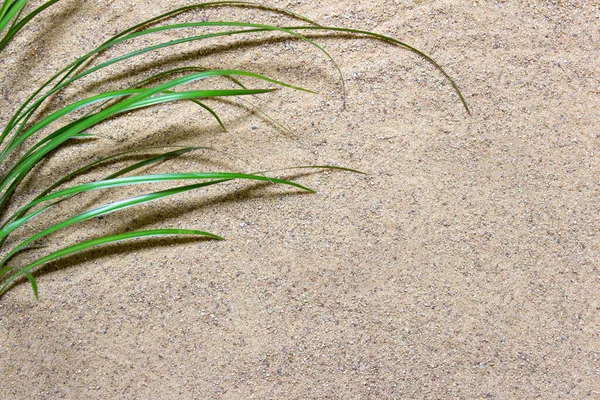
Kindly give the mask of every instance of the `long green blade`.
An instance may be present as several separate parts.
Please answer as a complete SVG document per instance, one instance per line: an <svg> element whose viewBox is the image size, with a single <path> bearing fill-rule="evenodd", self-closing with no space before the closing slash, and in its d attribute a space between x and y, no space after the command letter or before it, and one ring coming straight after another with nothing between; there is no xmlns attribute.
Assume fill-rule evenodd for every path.
<svg viewBox="0 0 600 400"><path fill-rule="evenodd" d="M62 117L72 112L95 103L120 97L132 95L134 99L146 98L161 92L164 92L176 86L202 79L220 76L231 76L236 75L250 77L258 79L281 86L308 92L313 92L307 89L292 85L258 74L246 71L236 70L211 70L194 73L182 78L176 79L154 88L143 89L135 88L108 92L84 99L67 106L57 111L45 118L18 137L14 137L0 156L0 162L17 146L29 137L44 127ZM123 112L128 111L128 107L123 107L117 112ZM211 97L220 95L215 90L210 95ZM229 92L223 91L223 96L234 95ZM132 101L131 107L136 107L136 101ZM253 94L240 92L239 95L248 94ZM171 101L166 96L164 101ZM160 87L163 90L155 90ZM206 91L208 94L212 91Z"/></svg>
<svg viewBox="0 0 600 400"><path fill-rule="evenodd" d="M38 149L33 153L27 157L22 157L0 183L0 190L4 189L8 183L16 177L31 170L32 167L48 153L53 150L72 137L77 135L86 129L108 118L121 113L144 106L148 106L164 102L195 98L208 97L231 96L266 93L275 89L245 90L217 90L195 91L172 93L165 94L149 100L150 96L158 92L167 90L171 86L179 85L189 81L189 77L180 79L170 82L157 88L150 89L132 97L93 115L87 117L77 123Z"/></svg>
<svg viewBox="0 0 600 400"><path fill-rule="evenodd" d="M0 8L0 19L2 19L5 15L8 9L14 1L15 0L5 0L2 2L2 6Z"/></svg>
<svg viewBox="0 0 600 400"><path fill-rule="evenodd" d="M182 13L195 9L201 8L229 6L231 7L256 8L269 11L309 23L313 25L320 26L320 25L307 17L281 8L263 5L258 3L243 1L218 1L216 2L198 3L172 10L142 22L116 34L105 42L101 46L108 44L121 37L133 32L139 31L141 28L151 26L158 22L168 19ZM63 73L68 71L63 79L69 76L89 58L83 56L59 72L51 79L49 83L53 81ZM46 83L41 89L47 86Z"/></svg>
<svg viewBox="0 0 600 400"><path fill-rule="evenodd" d="M289 27L290 30L304 30L327 31L338 32L363 35L397 45L410 51L420 56L432 65L443 74L445 78L451 85L454 92L458 95L461 102L467 113L471 116L471 111L465 98L462 92L456 83L442 66L424 52L406 43L385 35L378 34L373 32L355 29L317 26L298 26L296 27Z"/></svg>
<svg viewBox="0 0 600 400"><path fill-rule="evenodd" d="M34 291L34 295L38 300L38 288L37 283L34 276L27 270L23 270L17 267L7 266L0 270L0 276L2 276L8 272L13 271L17 272L11 277L10 281L1 288L0 289L0 297L2 296L3 292L13 280L17 278L21 275L25 275L29 281L32 287L33 293Z"/></svg>
<svg viewBox="0 0 600 400"><path fill-rule="evenodd" d="M18 0L4 0L0 9L0 19L3 19L11 6Z"/></svg>
<svg viewBox="0 0 600 400"><path fill-rule="evenodd" d="M128 96L142 92L142 89L128 89L124 90L114 91L104 93L80 100L62 108L47 116L27 130L27 131L16 140L10 143L4 150L0 156L0 162L4 160L9 153L28 138L53 122L75 111L93 104L99 102L109 99ZM69 126L74 126L77 121L70 124Z"/></svg>
<svg viewBox="0 0 600 400"><path fill-rule="evenodd" d="M280 179L254 175L237 173L215 172L200 172L196 173L178 173L166 174L146 175L116 178L88 183L75 186L55 192L39 198L29 203L18 211L19 214L41 203L93 190L105 189L131 185L173 181L195 180L218 179L245 179L266 181L293 186L302 190L311 191L311 190L297 183ZM24 224L20 218L0 230L0 238L3 238L16 229Z"/></svg>
<svg viewBox="0 0 600 400"><path fill-rule="evenodd" d="M311 43L325 53L332 61L338 70L340 71L339 67L328 53L321 47L317 44L297 33L279 27L264 25L233 22L200 22L198 23L192 23L196 26L232 26L236 27L255 26L261 26L259 28L242 31L234 31L213 33L189 37L155 45L115 58L83 72L72 78L66 80L70 72L52 89L36 101L32 106L25 110L25 107L46 87L59 76L67 71L73 64L64 68L51 78L30 97L26 101L9 122L0 137L0 144L11 130L23 119L20 127L17 131L14 136L18 136L20 131L33 113L46 98L71 83L80 78L107 66L115 63L147 52L182 43L214 37L250 33L248 32L282 31ZM177 24L134 33L135 36L124 36L104 44L78 59L75 63L81 60L81 63L95 55L112 46L123 41L138 37L144 34L148 34L170 29L179 29L185 27L181 24ZM77 68L73 67L72 71Z"/></svg>
<svg viewBox="0 0 600 400"><path fill-rule="evenodd" d="M57 193L62 193L62 195L73 194L73 190L86 191L125 185L124 180L131 180L129 184L149 183L173 180L198 179L216 179L212 181L159 191L116 202L87 211L54 225L30 237L11 250L0 263L4 267L11 257L31 243L54 232L72 225L97 216L110 213L133 206L180 193L234 179L242 179L271 182L288 185L310 192L314 191L296 183L280 179L256 175L212 172L211 173L171 174L151 175L144 177L127 177L81 185L48 195L46 201L49 197L56 198ZM6 226L2 231L4 236L30 220L27 215ZM145 178L146 182L134 180L137 178ZM42 211L50 207L46 206ZM40 211L35 212L39 215Z"/></svg>
<svg viewBox="0 0 600 400"><path fill-rule="evenodd" d="M0 53L12 38L32 19L39 14L52 5L60 0L49 0L33 11L26 16L17 23L12 25L5 36L0 43Z"/></svg>
<svg viewBox="0 0 600 400"><path fill-rule="evenodd" d="M190 66L186 67L181 67L161 72L147 78L137 83L134 87L142 87L146 84L163 77L183 72L197 72L206 71L206 68L195 66ZM251 102L240 97L237 99L246 104L250 108L284 131L289 134L293 133L291 129L265 112ZM226 129L219 117L214 111L204 104L196 100L192 100L193 102L206 109L215 118L222 128L226 131ZM247 89L247 87L239 80L233 76L224 76L243 89Z"/></svg>
<svg viewBox="0 0 600 400"><path fill-rule="evenodd" d="M26 174L34 165L48 153L55 149L71 137L106 119L123 112L137 108L142 104L149 105L157 104L161 102L204 97L231 96L266 93L274 89L254 90L215 90L180 92L163 94L155 99L151 97L180 85L214 76L233 75L242 75L260 79L283 86L289 87L299 90L308 90L291 85L257 74L245 71L231 70L213 70L188 75L149 89L129 89L122 91L111 92L110 96L119 96L132 93L132 96L110 107L95 114L86 117L41 147L34 153L27 157L22 157L19 161L3 179L0 183L0 190L4 189L8 183L18 175ZM73 108L82 107L79 101L74 105L68 106L49 117L46 122L55 120L66 113L71 112ZM37 131L33 128L16 141L20 143ZM91 103L99 101L103 95L98 95L86 100ZM42 129L37 126L37 130Z"/></svg>
<svg viewBox="0 0 600 400"><path fill-rule="evenodd" d="M4 293L11 283L21 275L25 274L31 283L35 297L38 298L38 291L36 281L30 271L34 268L43 264L74 253L80 252L99 245L144 237L155 236L178 235L193 235L206 237L219 240L225 240L224 238L207 232L195 230L173 229L157 229L151 230L130 232L98 238L83 242L77 244L52 253L33 262L22 268L10 267L4 271L5 273L12 269L17 272L9 277L4 283L0 289L0 294ZM0 271L0 277L1 275L3 271Z"/></svg>
<svg viewBox="0 0 600 400"><path fill-rule="evenodd" d="M313 92L307 89L292 85L258 74L246 71L236 70L210 70L196 73L180 78L159 86L165 88L156 92L156 88L142 89L136 88L107 92L81 100L64 107L48 116L33 126L20 136L13 138L0 157L1 162L12 150L29 137L46 126L72 112L95 103L120 97L134 95L138 95L133 97L137 99L146 98L158 93L167 91L171 88L179 85L197 80L220 76L235 75L251 77L266 81L280 86L308 92ZM197 98L202 97L210 97L219 96L218 91L207 91L205 95L198 94L202 91L194 91L198 93ZM125 112L137 107L142 107L134 103L141 103L141 99L135 102L129 107L123 107L117 112ZM171 101L168 95L176 97L176 93L167 93L164 98L164 101ZM237 95L232 92L223 91L221 95L224 96ZM239 92L238 95L251 94L257 94Z"/></svg>
<svg viewBox="0 0 600 400"><path fill-rule="evenodd" d="M15 16L19 14L22 8L26 5L28 0L16 0L11 4L1 10L0 10L3 14L0 20L0 32L2 32Z"/></svg>
<svg viewBox="0 0 600 400"><path fill-rule="evenodd" d="M61 185L77 176L82 174L92 169L98 165L111 161L124 156L157 149L157 147L151 147L149 148L144 148L118 153L101 159L88 164L68 174L55 182L39 194L31 201L36 201L45 196L53 190ZM104 178L104 180L116 178L130 172L148 165L179 156L192 151L199 150L209 150L209 147L199 147L167 146L177 148L177 150L172 151L150 157L144 160L124 168ZM32 207L23 207L6 220L0 227L2 229L11 222L22 217L27 210ZM2 244L5 238L0 239L0 245ZM62 201L67 198L59 200Z"/></svg>
<svg viewBox="0 0 600 400"><path fill-rule="evenodd" d="M10 183L9 187L2 195L0 199L0 210L7 203L17 186L25 177L30 172L34 165L48 153L53 150L72 137L77 135L83 130L94 124L84 125L94 116L91 116L70 125L70 129L62 130L59 135L51 135L53 140L43 140L45 144L34 152L25 154L7 174L0 183L0 189L4 188ZM173 101L179 99L189 99L201 94L205 97L208 96L230 96L265 93L273 90L271 89L263 90L241 90L207 91L183 92L172 94L162 98L156 98L152 101L146 102L145 107L167 101ZM112 114L108 114L103 119L109 118L113 115L137 108L135 105L118 109Z"/></svg>

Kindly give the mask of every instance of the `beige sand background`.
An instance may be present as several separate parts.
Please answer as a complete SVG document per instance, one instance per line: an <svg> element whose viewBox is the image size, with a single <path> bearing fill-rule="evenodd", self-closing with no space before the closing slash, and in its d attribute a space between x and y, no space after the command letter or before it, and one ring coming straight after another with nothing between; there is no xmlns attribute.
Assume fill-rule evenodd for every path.
<svg viewBox="0 0 600 400"><path fill-rule="evenodd" d="M243 107L213 102L229 129L225 132L204 112L190 104L174 104L137 112L94 128L98 141L73 143L40 168L22 196L71 170L77 160L90 161L107 151L131 148L136 139L145 145L188 144L211 146L226 153L199 152L147 171L231 170L252 171L298 165L336 164L360 169L368 175L339 172L282 174L319 191L308 196L282 187L233 183L104 217L41 241L48 248L23 255L21 261L96 235L156 227L200 228L227 237L228 241L148 240L101 248L56 262L39 271L40 301L35 300L27 283L14 287L0 301L0 399L177 399L210 398L302 399L459 398L463 399L600 398L600 204L598 179L600 144L600 7L597 1L499 1L429 0L308 2L275 0L263 3L283 7L329 25L366 29L400 38L432 55L456 79L474 110L469 118L441 74L417 56L388 44L363 39L329 38L320 40L340 64L347 83L346 110L342 110L339 81L331 62L314 48L290 38L268 41L269 34L243 48L232 39L187 45L119 66L115 77L100 73L55 100L50 109L85 93L116 88L157 71L160 58L169 64L248 69L318 90L318 96L286 90L252 100L263 110L290 127L292 135ZM16 39L1 58L1 123L42 79L123 28L189 1L63 1ZM287 23L286 19L253 9L231 8L188 13L175 21L240 19L263 23ZM163 187L159 185L87 195L60 206L59 214ZM145 45L181 35L181 31L142 40ZM120 54L137 45L123 45L109 54ZM42 227L56 219L52 216L38 223Z"/></svg>

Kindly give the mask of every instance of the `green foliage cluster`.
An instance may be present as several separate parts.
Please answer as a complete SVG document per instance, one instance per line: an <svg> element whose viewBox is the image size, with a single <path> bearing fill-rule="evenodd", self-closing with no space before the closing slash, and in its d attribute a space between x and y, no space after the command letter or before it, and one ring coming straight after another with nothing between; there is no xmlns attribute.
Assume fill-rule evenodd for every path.
<svg viewBox="0 0 600 400"><path fill-rule="evenodd" d="M330 58L326 50L305 34L322 31L365 36L391 43L416 53L434 65L446 76L468 111L467 105L456 85L439 65L424 53L398 40L378 34L354 29L321 26L305 17L281 9L239 1L218 1L179 8L144 21L115 35L57 72L29 96L12 116L0 134L0 166L3 174L0 178L0 245L3 256L0 262L0 294L4 293L17 279L24 276L28 279L37 298L38 288L33 273L36 267L53 260L103 244L150 236L171 235L192 235L218 239L223 238L205 231L176 229L156 229L106 236L75 244L21 265L14 264L16 254L34 247L37 240L86 220L163 198L236 179L259 181L291 186L309 192L309 188L287 180L268 177L261 173L246 174L233 172L200 172L136 175L141 168L199 149L195 146L154 148L140 147L131 151L103 155L100 160L78 166L71 172L40 190L34 198L25 200L14 194L43 159L53 156L57 149L74 139L93 137L94 126L134 110L182 100L191 101L206 110L223 126L218 114L204 102L209 98L266 94L280 87L303 91L307 90L253 72L230 69L208 70L194 66L161 71L133 86L80 99L49 113L41 106L69 86L98 71L110 72L116 63L183 43L230 36L247 36L260 32L276 32L310 44ZM57 204L85 192L125 186L162 182L180 183L192 181L186 185L148 193L81 212L72 209L72 215L44 229L36 227L36 218L53 210ZM275 26L236 21L203 21L169 24L170 19L183 13L209 7L254 7L283 15L301 22L296 26ZM26 14L28 0L4 0L0 10L0 53L4 50L13 37L30 21L59 0L50 0ZM93 58L120 43L138 40L147 35L181 29L217 27L218 32L202 33L149 46L94 64ZM99 180L85 179L83 184L68 185L75 177L80 180L97 167L121 161L134 154L146 154L152 154ZM236 89L180 89L184 85L197 84L223 76L236 85ZM10 248L5 248L8 235L26 225L27 238ZM242 80L262 83L266 87L250 88ZM6 216L10 205L16 211ZM330 166L316 166L315 168L342 168Z"/></svg>

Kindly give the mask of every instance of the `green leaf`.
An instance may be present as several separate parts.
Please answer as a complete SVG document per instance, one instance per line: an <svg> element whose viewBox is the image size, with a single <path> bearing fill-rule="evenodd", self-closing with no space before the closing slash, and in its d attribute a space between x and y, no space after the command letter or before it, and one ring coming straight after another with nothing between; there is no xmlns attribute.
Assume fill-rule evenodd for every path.
<svg viewBox="0 0 600 400"><path fill-rule="evenodd" d="M204 187L234 179L242 179L262 181L289 185L305 191L315 193L311 189L290 181L256 175L219 172L208 172L207 173L165 174L128 177L90 183L77 186L53 193L35 201L36 204L63 196L87 191L134 184L192 179L216 179L207 182L159 191L124 200L119 201L84 212L66 220L60 222L30 237L11 250L0 263L3 267L15 254L31 243L54 232L91 218L151 201L199 188ZM28 221L32 218L30 213L3 228L0 232L1 237L4 237ZM47 206L35 212L35 217L52 206ZM24 207L31 208L31 203Z"/></svg>
<svg viewBox="0 0 600 400"><path fill-rule="evenodd" d="M92 126L106 119L118 114L138 108L158 104L164 102L203 97L233 96L266 93L275 89L245 90L216 90L194 91L171 93L149 98L152 95L165 90L173 86L185 83L190 80L190 76L172 81L157 88L149 89L143 92L95 114L88 116L69 125L69 129L65 130L55 137L54 137L34 152L22 157L17 163L6 175L0 183L0 190L4 189L14 178L23 179L36 163L49 153L66 141Z"/></svg>
<svg viewBox="0 0 600 400"><path fill-rule="evenodd" d="M0 43L0 53L12 38L32 19L39 14L52 5L60 0L50 0L40 6L30 13L17 23L14 23L10 28L5 36ZM18 17L15 18L15 22ZM2 15L1 11L0 15Z"/></svg>
<svg viewBox="0 0 600 400"><path fill-rule="evenodd" d="M219 96L243 96L270 92L275 89L248 89L241 81L244 77L255 78L274 84L299 90L310 91L250 72L231 70L209 71L195 67L186 67L160 72L130 88L104 93L74 102L52 113L39 112L40 107L51 96L75 82L104 68L110 74L113 64L150 52L193 41L237 35L250 35L262 32L278 32L310 44L327 56L340 74L343 98L345 99L345 84L340 68L327 51L304 34L319 32L330 32L363 36L393 44L417 54L438 69L451 84L469 115L469 107L457 84L441 66L425 53L401 41L376 33L354 29L321 26L306 18L281 9L240 1L217 1L183 7L157 16L118 33L98 47L78 58L55 74L31 95L12 116L0 135L0 141L3 145L0 160L5 175L0 179L0 211L4 209L17 187L34 169L38 163L69 140L96 137L85 131L108 119L141 108L179 100L191 101L211 114L224 129L223 124L217 113L200 99ZM145 236L169 234L194 234L223 239L207 232L178 230L156 230L127 233L100 238L77 244L38 259L22 268L8 264L18 252L31 248L35 241L57 231L88 219L188 191L236 179L255 180L290 185L306 191L312 190L293 182L259 175L224 172L205 172L132 176L122 176L151 164L191 151L191 147L148 157L111 174L102 180L80 184L56 190L72 178L85 173L100 163L115 160L128 152L118 154L87 164L53 183L39 195L23 206L0 226L0 247L12 232L28 223L57 204L73 196L93 190L101 190L139 184L193 180L209 180L204 182L150 193L115 202L71 216L40 231L26 232L24 240L13 248L4 250L5 257L0 263L0 279L10 273L0 289L0 295L18 276L24 276L30 281L36 298L39 292L31 269L46 262L96 245ZM219 7L223 6L252 7L264 9L305 21L311 25L293 26L278 26L232 21L188 22L153 26L158 23L184 12L205 7ZM123 42L144 40L146 35L183 29L223 27L222 31L189 36L150 46L109 59L95 66L87 67L97 55ZM33 18L59 0L48 0L20 20L29 0L4 0L0 8L0 32L6 32L0 43L0 51ZM224 77L233 81L241 89L229 90L198 90L174 91L178 86L213 77ZM186 74L153 87L144 87L154 80L166 78L182 73ZM324 168L360 172L347 168L332 166L302 166L297 168ZM74 121L64 122L80 109L87 114L78 114ZM44 131L54 124L59 126L48 133ZM37 142L27 143L35 137ZM33 223L27 228L35 228Z"/></svg>
<svg viewBox="0 0 600 400"><path fill-rule="evenodd" d="M152 33L168 29L179 29L181 24L158 28L141 32L137 32L134 37L125 36L105 43L101 46L81 57L73 63L64 68L52 77L30 96L10 120L0 137L0 144L5 138L20 121L21 124L13 136L13 140L19 136L21 130L28 120L45 99L54 93L75 81L89 74L107 66L126 59L151 51L157 50L165 47L196 40L200 40L215 37L269 31L282 31L307 41L320 49L333 61L332 57L323 49L318 45L310 40L294 32L279 27L264 25L230 22L198 22L195 26L215 26L215 24L221 24L218 26L261 26L262 28L251 29L243 31L234 31L213 33L189 37L152 46L112 59L97 66L89 69L69 79L67 79L74 70L86 60L108 48L123 41L140 36L145 32ZM51 90L37 100L34 104L27 108L27 105L52 82L58 78L62 73L67 73ZM340 70L334 62L339 72Z"/></svg>
<svg viewBox="0 0 600 400"><path fill-rule="evenodd" d="M147 147L118 153L101 159L88 164L68 174L55 182L39 194L32 202L36 201L45 196L53 190L61 185L77 176L82 174L101 164L111 161L124 156L157 149L157 147ZM104 178L105 179L112 179L148 165L181 155L196 150L210 150L210 147L197 147L170 146L178 149L173 151L164 153L159 155L154 155L151 157L122 169ZM30 207L25 207L16 212L0 226L0 230L16 219L21 218ZM67 197L52 204L56 204L70 197ZM5 237L0 239L0 245L4 242Z"/></svg>
<svg viewBox="0 0 600 400"><path fill-rule="evenodd" d="M137 231L102 237L79 243L52 253L33 262L22 268L10 267L3 268L0 272L0 277L12 270L17 272L7 279L0 289L0 294L4 293L11 283L21 275L23 274L29 279L36 298L38 298L38 288L35 279L30 271L37 266L74 253L80 252L99 245L127 240L144 237L155 236L178 235L193 235L206 237L219 240L225 240L224 238L207 232L195 230L173 229L154 229L156 230Z"/></svg>
<svg viewBox="0 0 600 400"><path fill-rule="evenodd" d="M10 2L6 1L3 5L2 9L0 9L0 16L1 14L0 23L0 32L2 32L11 21L14 18L19 14L22 8L26 5L28 0L17 0Z"/></svg>
<svg viewBox="0 0 600 400"><path fill-rule="evenodd" d="M30 129L15 142L6 149L0 157L0 162L13 149L24 140L50 123L67 114L86 105L92 104L104 99L131 95L130 97L97 113L82 118L62 128L60 134L55 133L51 135L52 140L43 139L44 145L39 144L34 147L36 151L26 153L4 177L0 183L0 190L4 189L13 179L22 180L39 160L71 138L92 126L106 119L118 114L138 108L176 100L201 98L203 97L233 96L266 93L275 89L244 90L240 89L228 90L211 90L163 93L177 86L210 77L229 75L238 75L256 78L283 86L305 91L309 90L281 82L261 75L245 71L233 70L212 70L192 74L175 79L155 87L147 89L130 89L105 93L77 102L54 113ZM0 204L5 204L11 193L6 192L2 197Z"/></svg>

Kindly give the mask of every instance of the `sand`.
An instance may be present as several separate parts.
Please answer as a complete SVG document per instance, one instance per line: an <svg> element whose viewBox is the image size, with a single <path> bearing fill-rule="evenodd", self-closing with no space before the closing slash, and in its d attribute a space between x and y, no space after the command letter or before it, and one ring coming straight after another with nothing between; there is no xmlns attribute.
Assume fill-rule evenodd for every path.
<svg viewBox="0 0 600 400"><path fill-rule="evenodd" d="M597 1L475 1L454 0L346 1L333 2L267 1L328 25L366 29L396 37L428 53L443 66L463 90L473 113L469 117L444 77L425 61L405 50L373 40L341 38L319 39L339 64L347 82L344 110L337 71L321 52L300 41L257 36L251 46L242 47L230 39L203 45L190 44L118 66L115 76L100 73L55 100L48 109L85 94L120 87L159 70L161 58L170 66L193 65L247 69L320 91L317 95L284 90L252 100L260 109L291 128L287 133L259 114L232 104L213 103L229 129L225 133L208 114L190 104L173 104L136 112L95 128L99 140L73 142L40 168L20 196L29 196L44 183L101 154L135 145L184 144L213 147L221 152L197 152L146 172L205 170L255 171L301 165L331 164L355 168L367 173L294 171L276 173L319 191L308 195L279 186L231 183L96 219L40 241L46 248L21 255L20 262L96 235L159 227L197 228L227 237L227 241L172 239L134 241L122 246L107 246L56 261L37 272L41 298L36 302L27 283L15 286L0 299L0 399L251 399L446 399L600 398L600 188L598 181L600 146L600 10ZM118 31L153 15L192 2L139 0L87 1L64 0L34 21L3 53L0 62L2 125L23 99L52 73ZM61 205L57 214L38 220L39 228L70 212L167 186L158 185L90 194ZM192 12L174 21L241 19L261 23L286 23L286 19L250 8ZM178 37L182 33L163 33L142 43ZM109 54L116 55L137 47L125 44Z"/></svg>

